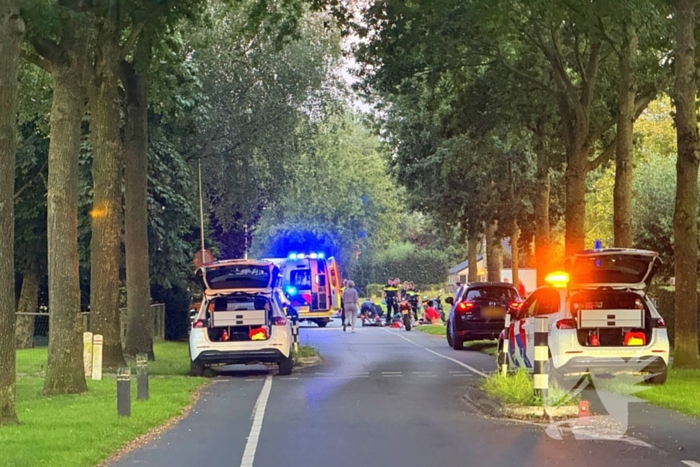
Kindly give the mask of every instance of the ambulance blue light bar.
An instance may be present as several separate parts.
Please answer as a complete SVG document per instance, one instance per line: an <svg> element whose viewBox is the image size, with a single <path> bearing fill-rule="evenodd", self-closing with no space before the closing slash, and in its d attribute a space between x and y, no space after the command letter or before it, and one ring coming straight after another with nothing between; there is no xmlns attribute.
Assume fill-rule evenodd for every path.
<svg viewBox="0 0 700 467"><path fill-rule="evenodd" d="M289 296L291 296L296 295L297 291L297 288L293 286L287 286L285 290Z"/></svg>
<svg viewBox="0 0 700 467"><path fill-rule="evenodd" d="M307 254L294 252L288 254L288 259L292 260L313 259L325 259L326 257L325 252L315 252Z"/></svg>

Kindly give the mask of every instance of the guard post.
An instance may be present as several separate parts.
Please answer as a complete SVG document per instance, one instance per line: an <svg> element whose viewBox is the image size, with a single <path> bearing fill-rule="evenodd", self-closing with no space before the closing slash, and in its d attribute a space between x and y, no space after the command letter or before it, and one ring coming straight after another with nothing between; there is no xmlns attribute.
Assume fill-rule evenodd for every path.
<svg viewBox="0 0 700 467"><path fill-rule="evenodd" d="M149 399L149 384L148 361L148 355L144 353L136 354L137 378L137 400L141 400L144 401Z"/></svg>
<svg viewBox="0 0 700 467"><path fill-rule="evenodd" d="M130 417L131 413L131 368L127 366L125 367L121 367L117 369L117 409L119 417Z"/></svg>
<svg viewBox="0 0 700 467"><path fill-rule="evenodd" d="M102 373L103 351L103 336L99 334L95 334L93 337L93 345L92 368L92 380L102 380Z"/></svg>
<svg viewBox="0 0 700 467"><path fill-rule="evenodd" d="M508 359L509 351L509 333L511 317L510 313L506 313L505 319L504 336L502 345L500 363L501 361L501 368L500 368L502 376L506 377L509 365Z"/></svg>
<svg viewBox="0 0 700 467"><path fill-rule="evenodd" d="M89 332L83 332L83 353L84 373L86 378L92 378L93 356L93 333Z"/></svg>
<svg viewBox="0 0 700 467"><path fill-rule="evenodd" d="M545 316L536 316L535 321L534 346L534 373L533 378L535 395L544 399L548 396L549 376L546 370L546 364L548 360L549 351L548 346L548 318Z"/></svg>
<svg viewBox="0 0 700 467"><path fill-rule="evenodd" d="M298 316L297 318L296 316L292 318L292 332L294 349L295 353L298 353L299 347L299 325Z"/></svg>

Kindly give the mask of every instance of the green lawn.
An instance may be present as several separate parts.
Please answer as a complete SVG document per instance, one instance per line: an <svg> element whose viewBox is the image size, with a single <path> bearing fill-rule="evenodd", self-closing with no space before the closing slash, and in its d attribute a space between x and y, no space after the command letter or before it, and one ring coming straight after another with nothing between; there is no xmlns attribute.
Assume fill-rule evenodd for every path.
<svg viewBox="0 0 700 467"><path fill-rule="evenodd" d="M438 336L445 336L446 332L445 326L442 324L437 324L433 325L424 325L416 326L412 329L431 335Z"/></svg>
<svg viewBox="0 0 700 467"><path fill-rule="evenodd" d="M644 386L635 389L626 388L624 384L613 380L604 385L605 389L629 394L647 401L652 404L700 418L700 385L700 370L678 370L670 369L666 383L661 386Z"/></svg>
<svg viewBox="0 0 700 467"><path fill-rule="evenodd" d="M43 378L34 376L18 377L17 388L17 412L21 425L0 427L0 445L3 466L16 467L47 465L58 467L70 467L93 466L123 446L127 442L174 417L189 403L192 391L204 383L204 379L184 376L189 368L187 343L162 343L155 346L156 361L150 364L151 372L155 377L150 380L150 400L143 402L136 401L136 383L132 381L132 417L120 419L116 412L116 380L112 377L107 377L101 381L88 380L89 390L86 394L48 397L42 395ZM40 349L18 351L18 362L23 370L36 370Z"/></svg>
<svg viewBox="0 0 700 467"><path fill-rule="evenodd" d="M480 340L476 341L471 341L464 344L465 349L479 351L486 354L495 356L496 352L497 344L495 340ZM416 326L414 329L418 331L423 332L430 335L444 337L446 330L444 324L438 324L434 325L428 325Z"/></svg>

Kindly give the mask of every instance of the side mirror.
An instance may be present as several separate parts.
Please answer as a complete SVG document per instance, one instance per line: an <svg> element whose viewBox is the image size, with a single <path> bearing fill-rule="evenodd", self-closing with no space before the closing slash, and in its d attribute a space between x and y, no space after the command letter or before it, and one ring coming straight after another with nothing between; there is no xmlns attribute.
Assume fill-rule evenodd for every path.
<svg viewBox="0 0 700 467"><path fill-rule="evenodd" d="M454 303L454 298L452 297L447 297L446 299L445 297L445 302L450 305L453 305Z"/></svg>
<svg viewBox="0 0 700 467"><path fill-rule="evenodd" d="M190 309L189 312L189 316L190 322L193 322L196 318L198 314L198 311L195 309Z"/></svg>

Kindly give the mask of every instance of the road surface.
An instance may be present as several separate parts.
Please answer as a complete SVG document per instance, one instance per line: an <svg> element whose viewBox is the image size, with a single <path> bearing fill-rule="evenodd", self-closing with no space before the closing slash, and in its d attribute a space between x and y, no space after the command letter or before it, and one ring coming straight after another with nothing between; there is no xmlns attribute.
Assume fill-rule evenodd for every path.
<svg viewBox="0 0 700 467"><path fill-rule="evenodd" d="M152 466L260 467L453 466L613 466L617 467L700 466L700 453L697 446L678 450L668 434L653 433L642 440L631 436L620 441L579 441L569 434L559 441L547 435L543 426L486 418L476 413L463 400L466 386L477 383L481 373L494 370L493 358L475 351L455 351L447 347L444 340L417 332L380 328L360 328L356 334L344 333L336 324L324 329L310 327L302 330L301 343L310 343L319 349L325 360L323 364L295 372L291 377L281 377L263 367L238 367L214 379L190 414L174 427L142 448L132 452L111 465L115 467ZM693 439L700 439L696 430Z"/></svg>

